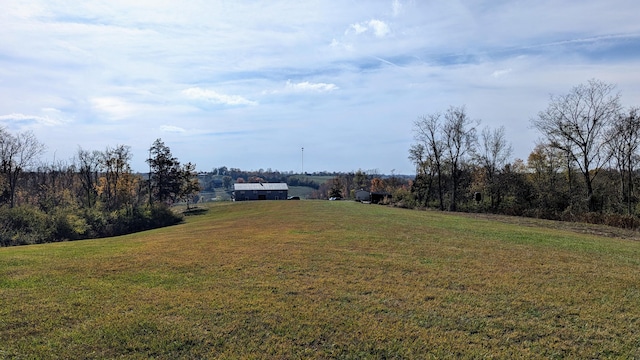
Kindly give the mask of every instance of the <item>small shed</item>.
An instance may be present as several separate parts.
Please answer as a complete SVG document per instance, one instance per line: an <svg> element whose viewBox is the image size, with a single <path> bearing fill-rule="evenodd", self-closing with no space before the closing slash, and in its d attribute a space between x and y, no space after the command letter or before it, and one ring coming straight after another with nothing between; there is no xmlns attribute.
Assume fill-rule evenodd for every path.
<svg viewBox="0 0 640 360"><path fill-rule="evenodd" d="M365 189L360 189L355 192L355 197L356 201L364 202L368 202L371 201L371 195L370 191L364 190Z"/></svg>
<svg viewBox="0 0 640 360"><path fill-rule="evenodd" d="M288 185L285 183L234 183L233 200L236 201L259 200L287 200L288 194Z"/></svg>

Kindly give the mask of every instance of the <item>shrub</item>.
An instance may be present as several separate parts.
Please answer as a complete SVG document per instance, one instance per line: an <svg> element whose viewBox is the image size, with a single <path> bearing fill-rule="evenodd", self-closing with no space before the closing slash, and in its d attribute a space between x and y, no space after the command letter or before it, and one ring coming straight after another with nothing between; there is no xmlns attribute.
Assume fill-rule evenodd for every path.
<svg viewBox="0 0 640 360"><path fill-rule="evenodd" d="M55 225L50 216L34 207L26 206L11 208L4 208L0 209L0 245L5 246L35 244L56 241L55 232Z"/></svg>
<svg viewBox="0 0 640 360"><path fill-rule="evenodd" d="M166 205L156 205L152 207L141 207L125 209L111 212L103 212L96 208L87 209L63 210L48 214L34 207L24 206L12 208L0 208L0 246L11 246L104 237L120 235L172 225L179 223L183 220L182 216L175 213Z"/></svg>
<svg viewBox="0 0 640 360"><path fill-rule="evenodd" d="M91 227L87 222L86 219L79 214L71 212L59 212L53 215L53 219L55 231L55 237L60 240L75 240L85 238L90 233Z"/></svg>
<svg viewBox="0 0 640 360"><path fill-rule="evenodd" d="M412 209L417 207L417 201L415 195L408 190L404 189L398 189L393 192L393 200L394 206L402 208L407 208Z"/></svg>
<svg viewBox="0 0 640 360"><path fill-rule="evenodd" d="M138 207L131 209L123 209L109 213L106 219L107 221L101 232L98 232L99 236L115 236L173 225L181 222L183 217L175 213L167 206L163 204L158 204L151 207Z"/></svg>
<svg viewBox="0 0 640 360"><path fill-rule="evenodd" d="M183 217L177 214L171 210L168 206L162 205L156 205L151 208L151 226L155 228L156 227L161 227L173 225L177 224L183 221Z"/></svg>

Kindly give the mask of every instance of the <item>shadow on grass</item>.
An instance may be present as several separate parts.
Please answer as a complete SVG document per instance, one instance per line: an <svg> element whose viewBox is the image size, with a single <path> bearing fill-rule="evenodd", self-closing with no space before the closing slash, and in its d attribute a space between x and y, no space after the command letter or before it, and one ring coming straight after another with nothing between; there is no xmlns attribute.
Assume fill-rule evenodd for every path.
<svg viewBox="0 0 640 360"><path fill-rule="evenodd" d="M202 215L208 212L208 208L193 207L192 208L186 209L181 213L185 216L189 216Z"/></svg>

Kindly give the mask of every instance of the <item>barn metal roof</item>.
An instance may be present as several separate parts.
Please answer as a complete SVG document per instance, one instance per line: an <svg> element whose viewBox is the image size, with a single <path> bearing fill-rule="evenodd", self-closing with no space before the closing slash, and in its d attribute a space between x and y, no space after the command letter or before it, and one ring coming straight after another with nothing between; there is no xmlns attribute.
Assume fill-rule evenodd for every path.
<svg viewBox="0 0 640 360"><path fill-rule="evenodd" d="M258 190L279 191L288 190L288 185L285 183L238 183L234 184L234 191L253 191Z"/></svg>

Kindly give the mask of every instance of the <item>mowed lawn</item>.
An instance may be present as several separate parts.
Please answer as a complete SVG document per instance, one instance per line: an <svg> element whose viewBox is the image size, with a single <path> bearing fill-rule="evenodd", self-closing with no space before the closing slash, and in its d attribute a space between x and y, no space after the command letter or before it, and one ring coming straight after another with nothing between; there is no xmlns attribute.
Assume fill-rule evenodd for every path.
<svg viewBox="0 0 640 360"><path fill-rule="evenodd" d="M201 215L187 217L186 224L122 237L0 249L0 358L30 359L45 358L132 358L136 359L217 358L277 359L490 358L640 358L640 241L607 238L548 228L524 226L447 213L404 210L349 202L309 201L219 203Z"/></svg>

